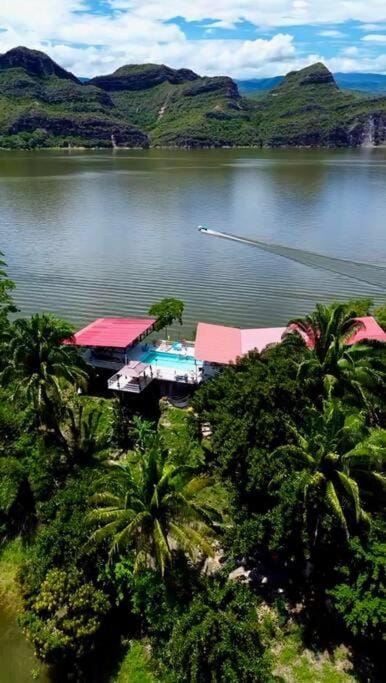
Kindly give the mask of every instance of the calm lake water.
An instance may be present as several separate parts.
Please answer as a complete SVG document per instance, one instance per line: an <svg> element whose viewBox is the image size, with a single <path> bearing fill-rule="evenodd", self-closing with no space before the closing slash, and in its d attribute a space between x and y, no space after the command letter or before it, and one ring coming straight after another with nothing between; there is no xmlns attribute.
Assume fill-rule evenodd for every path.
<svg viewBox="0 0 386 683"><path fill-rule="evenodd" d="M386 289L385 271L379 268L386 265L386 149L373 150L327 151L236 150L180 151L175 150L68 152L0 152L0 249L5 252L10 274L17 284L16 300L24 314L48 309L80 325L100 316L144 316L150 304L164 296L175 296L186 301L185 330L190 331L197 319L246 326L284 325L288 319L312 309L315 302L368 295L381 303ZM250 246L203 235L197 231L197 224L297 249L301 262ZM327 267L308 267L314 260L307 251L330 256ZM346 263L342 259L354 262L355 280L344 275ZM361 261L373 264L373 269L361 265Z"/></svg>

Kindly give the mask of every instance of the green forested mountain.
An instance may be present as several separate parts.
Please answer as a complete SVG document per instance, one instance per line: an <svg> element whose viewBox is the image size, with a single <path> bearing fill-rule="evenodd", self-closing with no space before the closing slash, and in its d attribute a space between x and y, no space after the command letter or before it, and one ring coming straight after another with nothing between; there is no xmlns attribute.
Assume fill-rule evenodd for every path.
<svg viewBox="0 0 386 683"><path fill-rule="evenodd" d="M290 72L283 81L263 98L255 103L256 124L262 144L272 146L358 146L362 144L378 144L386 139L386 97L369 97L339 89L332 75L323 64L318 63L296 72Z"/></svg>
<svg viewBox="0 0 386 683"><path fill-rule="evenodd" d="M270 91L257 100L242 97L235 82L229 77L202 77L187 69L173 69L163 65L151 64L123 66L110 75L98 76L84 83L56 64L45 54L25 48L16 48L0 56L0 145L4 147L62 146L73 145L98 146L173 146L182 147L243 146L358 146L362 144L378 144L386 140L386 97L368 95L340 90L331 74L323 64L315 64L299 71L290 73Z"/></svg>
<svg viewBox="0 0 386 683"><path fill-rule="evenodd" d="M100 146L112 146L112 135L117 144L132 146L147 146L147 136L124 117L105 92L91 85L83 84L74 76L60 67L47 56L42 53L24 48L16 48L0 56L0 143L4 146L34 146L80 144Z"/></svg>

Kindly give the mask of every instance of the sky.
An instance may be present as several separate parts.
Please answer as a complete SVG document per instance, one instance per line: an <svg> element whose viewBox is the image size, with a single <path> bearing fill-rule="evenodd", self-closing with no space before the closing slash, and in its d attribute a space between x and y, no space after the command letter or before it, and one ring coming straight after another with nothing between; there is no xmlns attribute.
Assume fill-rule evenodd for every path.
<svg viewBox="0 0 386 683"><path fill-rule="evenodd" d="M238 79L256 78L280 75L321 60L333 71L386 73L386 0L5 0L0 0L0 53L19 45L42 50L63 66L79 76L90 76L110 73L123 64L152 62L163 63L176 68L187 67L203 75L228 75Z"/></svg>

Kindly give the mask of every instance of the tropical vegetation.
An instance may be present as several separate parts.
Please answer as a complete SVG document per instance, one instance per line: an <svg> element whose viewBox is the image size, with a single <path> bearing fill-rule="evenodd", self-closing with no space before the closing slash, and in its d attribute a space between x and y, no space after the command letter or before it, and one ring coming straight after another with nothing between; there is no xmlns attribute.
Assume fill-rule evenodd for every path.
<svg viewBox="0 0 386 683"><path fill-rule="evenodd" d="M359 325L357 318L369 314L373 303L367 300L319 305L303 318L291 321L282 343L244 357L201 385L187 410L175 409L150 386L142 399L106 397L104 379L92 374L68 341L74 331L68 323L46 313L20 318L12 297L13 287L3 262L0 277L0 534L4 560L0 565L0 586L11 580L19 611L19 623L41 662L50 667L53 680L219 683L309 680L332 681L381 680L383 639L386 618L384 517L386 441L385 345L365 342L349 344ZM183 303L171 298L150 308L160 328L182 319ZM384 306L373 312L383 326Z"/></svg>

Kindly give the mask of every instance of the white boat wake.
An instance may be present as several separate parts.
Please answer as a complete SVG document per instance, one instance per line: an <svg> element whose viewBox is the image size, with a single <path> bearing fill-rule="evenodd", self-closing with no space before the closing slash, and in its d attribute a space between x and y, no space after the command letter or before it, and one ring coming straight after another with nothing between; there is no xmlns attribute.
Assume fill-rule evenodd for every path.
<svg viewBox="0 0 386 683"><path fill-rule="evenodd" d="M199 231L203 234L246 244L291 260L302 264L312 268L321 269L342 275L373 286L386 291L386 267L368 263L337 258L300 249L239 236L227 232L212 230L199 225Z"/></svg>

